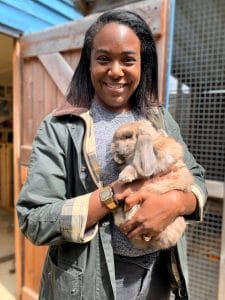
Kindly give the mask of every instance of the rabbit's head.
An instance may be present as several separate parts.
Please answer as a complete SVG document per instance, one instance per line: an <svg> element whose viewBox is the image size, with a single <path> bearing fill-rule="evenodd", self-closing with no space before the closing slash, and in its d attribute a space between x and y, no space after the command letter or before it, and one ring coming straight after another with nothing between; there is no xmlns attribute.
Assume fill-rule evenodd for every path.
<svg viewBox="0 0 225 300"><path fill-rule="evenodd" d="M146 121L137 121L133 122L129 122L124 124L117 129L113 137L112 150L114 160L119 164L124 165L132 164L134 166L140 176L147 177L152 175L155 169L156 159L154 152L152 139L156 136L156 131L153 127L150 122ZM152 134L149 133L150 130Z"/></svg>
<svg viewBox="0 0 225 300"><path fill-rule="evenodd" d="M149 121L142 120L140 121L128 122L119 127L116 131L113 137L112 148L113 159L120 165L127 165L131 164L136 170L140 177L148 177L152 175L157 175L158 173L167 171L170 167L180 159L182 159L182 146L172 138L165 135L155 129Z"/></svg>

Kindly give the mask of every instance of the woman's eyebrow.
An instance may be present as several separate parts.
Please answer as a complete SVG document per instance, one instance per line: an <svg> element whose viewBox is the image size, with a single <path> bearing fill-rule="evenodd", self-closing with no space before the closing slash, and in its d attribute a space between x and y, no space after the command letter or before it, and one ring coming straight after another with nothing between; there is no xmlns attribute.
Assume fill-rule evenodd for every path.
<svg viewBox="0 0 225 300"><path fill-rule="evenodd" d="M95 49L95 48L93 49L97 52L95 53L108 53L106 54L111 53L111 51L104 49L99 48L101 49ZM133 50L127 50L125 51L124 51L121 53L127 55L132 54L137 54L137 52Z"/></svg>
<svg viewBox="0 0 225 300"><path fill-rule="evenodd" d="M95 49L95 48L93 49L97 52L95 53L109 53L111 52L105 49Z"/></svg>

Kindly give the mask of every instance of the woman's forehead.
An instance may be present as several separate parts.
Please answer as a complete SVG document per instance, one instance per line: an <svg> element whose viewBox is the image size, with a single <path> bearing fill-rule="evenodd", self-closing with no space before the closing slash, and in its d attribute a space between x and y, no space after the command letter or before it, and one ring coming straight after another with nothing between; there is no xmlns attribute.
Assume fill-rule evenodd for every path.
<svg viewBox="0 0 225 300"><path fill-rule="evenodd" d="M101 28L94 38L93 43L93 47L95 50L99 49L103 49L107 50L107 48L114 47L119 47L123 46L125 52L126 51L133 51L135 52L140 50L140 41L139 39L133 30L129 27L125 25L117 23L109 23L107 24Z"/></svg>

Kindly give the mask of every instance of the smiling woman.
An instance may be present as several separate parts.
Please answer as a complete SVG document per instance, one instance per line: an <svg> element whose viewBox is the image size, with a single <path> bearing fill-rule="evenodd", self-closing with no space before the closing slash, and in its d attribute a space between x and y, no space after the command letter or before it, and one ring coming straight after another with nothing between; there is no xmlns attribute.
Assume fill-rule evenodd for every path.
<svg viewBox="0 0 225 300"><path fill-rule="evenodd" d="M93 48L91 54L91 65L90 69L91 73L91 78L95 93L94 97L98 103L100 102L109 109L118 112L126 111L130 110L130 106L129 99L139 84L141 71L140 42L135 33L128 27L121 24L109 23L100 30L95 37L93 43Z"/></svg>
<svg viewBox="0 0 225 300"><path fill-rule="evenodd" d="M118 83L124 86L116 86L124 90L123 97L129 99L128 106L132 109L139 110L141 114L146 115L147 110L154 106L159 106L158 95L158 66L156 48L152 33L148 26L142 18L134 13L123 11L118 11L113 12L113 17L108 13L103 14L86 32L84 43L79 64L76 69L72 80L67 98L68 102L76 106L89 108L96 92L97 87L99 91L103 84L99 85L101 81L114 86ZM103 76L108 69L107 77L99 79L99 76ZM117 106L114 100L110 103L114 105L110 109ZM98 74L98 80L95 76L96 71ZM115 97L116 99L118 95L117 92ZM130 93L127 89L131 89ZM110 90L110 94L114 91Z"/></svg>
<svg viewBox="0 0 225 300"><path fill-rule="evenodd" d="M179 245L169 249L155 251L147 247L139 249L131 243L130 238L141 238L146 242L161 232L177 217L181 215L189 219L197 220L201 219L203 206L206 196L204 181L204 171L189 152L180 135L178 126L169 113L158 105L158 67L155 43L150 28L140 16L132 12L115 10L102 14L86 32L80 60L72 78L66 103L44 119L38 131L33 147L27 180L23 187L17 206L20 227L23 233L34 243L40 245L46 244L50 246L43 272L39 299L90 299L168 300L172 289L178 299L187 299L186 260L182 239L178 241ZM184 146L184 161L195 177L195 182L188 192L174 190L160 195L145 189L148 178L125 184L117 180L120 171L112 156L111 145L114 132L120 125L130 121L147 119L153 122L156 128L161 129L164 123L164 129ZM111 214L118 206L127 207L132 199L132 205L140 204L139 209L122 228L116 226Z"/></svg>

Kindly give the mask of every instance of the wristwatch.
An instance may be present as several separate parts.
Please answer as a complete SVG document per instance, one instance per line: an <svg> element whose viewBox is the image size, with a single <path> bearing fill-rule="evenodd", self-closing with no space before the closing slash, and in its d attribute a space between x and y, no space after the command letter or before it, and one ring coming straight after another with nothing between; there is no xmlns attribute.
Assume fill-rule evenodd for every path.
<svg viewBox="0 0 225 300"><path fill-rule="evenodd" d="M99 194L101 202L104 203L105 206L111 210L115 210L113 209L117 208L118 204L116 200L115 201L114 196L112 188L109 186L107 186L100 189L100 193Z"/></svg>

